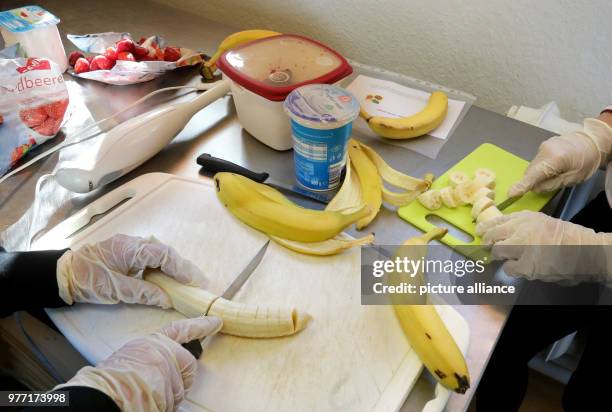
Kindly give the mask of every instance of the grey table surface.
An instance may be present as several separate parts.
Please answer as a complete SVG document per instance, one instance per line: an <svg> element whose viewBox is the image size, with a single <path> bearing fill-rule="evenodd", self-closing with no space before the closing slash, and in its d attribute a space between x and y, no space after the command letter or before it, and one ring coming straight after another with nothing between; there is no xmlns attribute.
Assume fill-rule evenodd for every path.
<svg viewBox="0 0 612 412"><path fill-rule="evenodd" d="M163 172L204 179L195 161L198 155L205 152L222 157L258 171L268 171L276 180L293 179L293 164L292 153L275 151L260 143L243 130L237 119L231 97L224 97L196 114L176 139L161 152L136 170L107 186L73 200L68 211L49 220L49 228L112 189L144 173ZM78 4L57 0L41 0L36 2L61 17L60 31L64 34L71 33L83 34L105 31L129 31L137 38L142 35L159 34L169 39L171 43L211 53L222 39L236 29L188 13L147 1L130 2L81 0ZM491 142L526 159L533 157L540 142L549 137L550 133L478 107L473 106L435 160L379 141L372 145L394 167L417 177L429 172L439 175L484 142ZM472 379L472 388L464 395L452 394L446 409L453 412L466 410L509 312L510 307L488 306L456 306L457 310L465 317L471 328L471 337L467 360ZM185 69L144 84L119 87L66 77L82 95L87 109L95 120L104 118L153 90L163 87L200 81L197 70ZM4 183L0 189L0 232L16 221L31 206L37 177L51 171L57 162L57 155L53 155ZM393 210L383 209L369 230L375 232L378 244L397 244L418 233L417 229L398 218ZM431 378L423 375L401 409L408 411L419 410L432 395ZM2 9L26 5L30 2L3 1ZM131 113L141 112L165 98L156 99ZM57 143L51 142L34 151L33 155ZM67 50L73 49L64 37Z"/></svg>

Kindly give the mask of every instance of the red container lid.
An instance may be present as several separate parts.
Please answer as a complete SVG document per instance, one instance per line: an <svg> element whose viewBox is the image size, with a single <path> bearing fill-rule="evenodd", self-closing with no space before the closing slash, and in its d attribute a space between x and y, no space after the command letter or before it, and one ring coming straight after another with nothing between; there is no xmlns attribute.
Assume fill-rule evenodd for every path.
<svg viewBox="0 0 612 412"><path fill-rule="evenodd" d="M283 34L254 41L225 52L218 61L218 68L228 77L241 86L271 101L283 101L290 92L299 87L307 84L318 83L332 84L352 73L352 68L346 60L339 53L320 43L311 39L301 36L289 34Z"/></svg>

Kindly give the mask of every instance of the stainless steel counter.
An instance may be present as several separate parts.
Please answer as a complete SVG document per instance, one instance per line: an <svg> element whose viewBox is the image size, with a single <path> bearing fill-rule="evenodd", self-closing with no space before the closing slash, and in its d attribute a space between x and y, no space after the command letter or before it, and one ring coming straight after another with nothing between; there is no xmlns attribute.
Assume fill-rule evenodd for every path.
<svg viewBox="0 0 612 412"><path fill-rule="evenodd" d="M47 225L51 227L83 206L123 183L143 173L163 172L204 179L195 160L199 154L206 152L222 157L259 171L268 171L275 179L293 175L292 152L276 152L260 143L243 130L236 117L231 98L225 97L198 113L179 136L163 151L135 171L106 187L84 196L73 199L68 210L51 217ZM187 13L146 1L128 2L109 0L102 2L82 0L77 4L56 0L39 0L39 4L62 18L61 33L88 33L104 31L130 31L136 38L155 33L165 36L171 43L211 53L219 42L235 29ZM372 145L390 164L400 170L416 176L429 172L439 175L484 142L491 142L524 158L532 158L540 142L551 134L478 107L472 107L435 161L412 152L379 141ZM462 306L457 308L468 321L472 332L467 360L472 378L472 388L466 395L452 395L447 407L448 411L462 411L467 408L508 314L509 308L488 306ZM184 69L145 84L120 87L79 80L70 80L83 97L87 109L95 120L106 117L151 91L162 87L199 81L198 72L192 69ZM30 207L37 178L44 173L49 173L57 162L57 154L11 179L0 187L0 231L12 224ZM398 218L393 210L384 209L369 230L375 232L378 244L396 244L417 233L417 229ZM432 392L427 376L422 377L403 407L403 411L419 411ZM6 1L1 5L3 9L29 4L28 2ZM80 124L77 119L71 119L66 128L71 130L71 123ZM47 143L32 155L55 144ZM149 106L161 101L157 99L150 102ZM66 48L70 50L69 42L65 41Z"/></svg>

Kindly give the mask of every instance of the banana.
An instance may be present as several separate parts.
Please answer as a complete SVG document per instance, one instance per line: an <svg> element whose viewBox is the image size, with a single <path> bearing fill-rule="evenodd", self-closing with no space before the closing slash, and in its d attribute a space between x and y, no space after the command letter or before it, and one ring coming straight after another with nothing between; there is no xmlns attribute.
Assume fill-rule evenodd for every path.
<svg viewBox="0 0 612 412"><path fill-rule="evenodd" d="M478 215L476 219L476 223L478 224L485 221L501 216L503 216L502 212L495 206L492 206L487 208Z"/></svg>
<svg viewBox="0 0 612 412"><path fill-rule="evenodd" d="M436 210L442 207L442 199L439 190L429 190L417 196L417 200L425 207L430 210Z"/></svg>
<svg viewBox="0 0 612 412"><path fill-rule="evenodd" d="M475 195L482 186L477 182L470 180L469 181L462 183L458 185L453 189L455 196L459 201L462 205L468 204L472 204L475 200Z"/></svg>
<svg viewBox="0 0 612 412"><path fill-rule="evenodd" d="M206 290L182 284L160 272L151 271L145 275L145 280L158 286L167 293L170 298L173 308L180 313L190 318L202 316L206 315L212 304L219 296L211 293Z"/></svg>
<svg viewBox="0 0 612 412"><path fill-rule="evenodd" d="M487 197L494 201L495 197L495 192L487 187L481 187L481 188L477 190L474 194L474 199L477 200L483 197Z"/></svg>
<svg viewBox="0 0 612 412"><path fill-rule="evenodd" d="M278 35L282 34L274 31L258 29L254 29L252 30L247 30L234 33L225 38L219 45L217 50L209 60L202 65L201 73L204 78L208 80L212 80L214 71L216 70L216 63L222 54L226 51L234 48L242 44L250 42L259 39Z"/></svg>
<svg viewBox="0 0 612 412"><path fill-rule="evenodd" d="M361 189L359 180L357 176L352 170L350 159L346 163L345 176L344 180L339 190L326 207L325 210L330 211L336 211L358 206L363 203L361 199Z"/></svg>
<svg viewBox="0 0 612 412"><path fill-rule="evenodd" d="M448 97L444 92L438 91L433 91L425 108L420 112L409 116L398 118L394 118L378 116L370 116L364 109L360 110L360 114L367 123L370 128L378 135L386 138L395 139L404 139L417 137L428 133L437 128L444 120L446 116L448 108Z"/></svg>
<svg viewBox="0 0 612 412"><path fill-rule="evenodd" d="M298 253L317 256L325 256L334 255L342 252L347 249L358 246L369 245L374 242L374 234L369 234L363 237L355 239L343 233L341 233L333 238L320 242L298 242L285 239L274 236L270 236L271 239L282 246Z"/></svg>
<svg viewBox="0 0 612 412"><path fill-rule="evenodd" d="M294 334L305 328L311 317L307 314L292 308L268 307L248 305L229 301L207 291L199 288L182 284L162 273L150 272L145 275L145 280L155 284L169 295L174 309L189 318L209 315L220 317L223 321L222 333L243 337L260 338L280 337Z"/></svg>
<svg viewBox="0 0 612 412"><path fill-rule="evenodd" d="M442 201L445 206L451 208L455 208L459 205L456 199L454 191L452 187L448 186L443 188L439 191L440 196Z"/></svg>
<svg viewBox="0 0 612 412"><path fill-rule="evenodd" d="M349 141L348 150L349 158L355 173L359 179L362 199L369 207L369 214L357 221L356 228L359 230L365 227L375 218L379 211L382 203L382 190L383 186L382 181L376 166L370 159L361 149L359 142L353 140Z"/></svg>
<svg viewBox="0 0 612 412"><path fill-rule="evenodd" d="M217 173L214 178L218 198L235 216L246 224L269 235L277 236L289 240L305 242L320 242L334 237L347 227L365 217L371 215L367 204L338 211L324 211L312 210L300 207L290 202L284 204L274 200L269 196L263 195L252 187L261 184L254 182L249 182L248 178L232 173Z"/></svg>
<svg viewBox="0 0 612 412"><path fill-rule="evenodd" d="M450 173L448 179L451 186L454 187L458 185L466 182L470 180L468 176L465 172L457 171Z"/></svg>
<svg viewBox="0 0 612 412"><path fill-rule="evenodd" d="M478 183L482 186L488 187L488 188L492 189L496 188L495 187L496 174L489 169L484 168L480 168L475 170L474 175L474 181Z"/></svg>
<svg viewBox="0 0 612 412"><path fill-rule="evenodd" d="M494 204L493 200L488 197L485 196L480 198L475 201L472 207L471 213L473 218L477 219L480 214L488 208L494 206Z"/></svg>
<svg viewBox="0 0 612 412"><path fill-rule="evenodd" d="M256 305L249 305L230 301L223 298L219 298L213 302L208 314L210 316L216 316L223 319L223 326L221 332L227 334L244 337L257 338L268 338L286 336L294 334L305 328L311 318L308 314L300 312L292 308L269 307Z"/></svg>
<svg viewBox="0 0 612 412"><path fill-rule="evenodd" d="M401 326L411 345L425 366L442 385L458 393L465 393L470 385L469 373L464 357L452 336L433 305L409 305L395 304L394 309ZM427 253L427 244L434 239L439 239L446 234L446 229L437 228L423 235L407 240L400 249L400 255L408 255L410 259L422 259Z"/></svg>

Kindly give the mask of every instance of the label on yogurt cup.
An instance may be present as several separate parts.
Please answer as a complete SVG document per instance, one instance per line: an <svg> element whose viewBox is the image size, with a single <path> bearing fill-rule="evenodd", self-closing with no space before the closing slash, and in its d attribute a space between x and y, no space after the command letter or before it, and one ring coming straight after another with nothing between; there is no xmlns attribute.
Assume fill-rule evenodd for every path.
<svg viewBox="0 0 612 412"><path fill-rule="evenodd" d="M320 85L316 84L299 88L290 93L284 104L285 110L291 119L296 181L302 186L311 190L322 191L334 189L340 185L340 178L346 162L347 143L352 130L352 121L357 117L359 110L359 105L356 99L348 92L341 88L329 85Z"/></svg>

